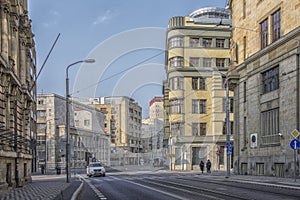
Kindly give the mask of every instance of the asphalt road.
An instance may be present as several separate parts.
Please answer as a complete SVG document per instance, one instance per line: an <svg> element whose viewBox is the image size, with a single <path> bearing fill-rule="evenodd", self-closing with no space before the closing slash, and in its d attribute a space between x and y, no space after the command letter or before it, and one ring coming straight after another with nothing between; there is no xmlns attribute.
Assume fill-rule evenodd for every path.
<svg viewBox="0 0 300 200"><path fill-rule="evenodd" d="M250 182L244 181L229 180L220 176L214 176L207 174L164 173L139 173L113 173L108 175L105 177L97 177L89 178L85 177L85 185L78 199L86 199L91 200L95 199L120 200L137 200L141 199L146 200L160 199L164 200L173 199L189 200L198 199L228 199L232 200L237 199L270 199L274 200L291 199L299 199L300 194L300 190L294 189L274 187L274 186L259 184L254 184Z"/></svg>

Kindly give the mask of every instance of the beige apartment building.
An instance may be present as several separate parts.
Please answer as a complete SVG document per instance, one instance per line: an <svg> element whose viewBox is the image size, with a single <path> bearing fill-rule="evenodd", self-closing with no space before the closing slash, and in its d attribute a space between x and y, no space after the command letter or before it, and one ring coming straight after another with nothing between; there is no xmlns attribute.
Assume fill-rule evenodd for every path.
<svg viewBox="0 0 300 200"><path fill-rule="evenodd" d="M164 99L164 97L159 97L157 96L155 97L150 101L149 106L149 116L151 119L158 118L163 119L165 114L163 103Z"/></svg>
<svg viewBox="0 0 300 200"><path fill-rule="evenodd" d="M167 79L164 84L165 128L165 132L164 147L168 145L169 149L168 157L171 170L199 170L200 159L206 162L209 158L212 163L212 170L225 170L226 162L226 153L225 149L226 141L226 126L225 122L226 94L224 84L226 80L226 75L230 62L230 30L231 18L230 11L222 8L209 7L196 10L188 16L180 17L174 17L170 19L167 32L167 42L166 67ZM228 98L230 101L230 124L233 125L232 100L233 93L230 92ZM233 132L231 131L230 141L233 142Z"/></svg>
<svg viewBox="0 0 300 200"><path fill-rule="evenodd" d="M104 123L105 117L103 112L94 109L88 106L75 101L71 101L70 108L70 144L71 148L70 157L70 169L85 168L88 163L92 161L98 161L106 165L110 166L110 141L104 130ZM54 94L39 94L37 100L37 143L39 171L46 174L57 171L57 169L64 170L66 164L65 160L66 152L66 101L64 97Z"/></svg>
<svg viewBox="0 0 300 200"><path fill-rule="evenodd" d="M31 28L31 21L28 16L28 8L27 1L11 0L1 0L0 13L1 18L0 29L0 121L0 194L9 187L19 187L31 181L31 172L36 171L36 154L35 150L36 140L35 120L36 100L36 56L34 38Z"/></svg>
<svg viewBox="0 0 300 200"><path fill-rule="evenodd" d="M294 162L294 152L289 143L295 138L291 134L295 129L299 130L300 103L299 100L300 91L299 86L300 18L300 4L299 0L280 1L264 0L229 0L229 6L232 12L232 30L231 59L232 63L229 76L231 87L234 91L235 106L234 110L235 120L235 128L234 168L236 174L261 175L288 177L293 177L295 172L298 177L299 169L299 164ZM299 151L296 151L296 159L299 160Z"/></svg>
<svg viewBox="0 0 300 200"><path fill-rule="evenodd" d="M149 102L149 118L142 119L142 126L141 137L143 142L144 149L143 153L143 157L145 164L149 164L152 166L160 166L167 165L167 160L166 155L167 153L166 148L163 147L164 131L164 107L163 103L165 98L156 96Z"/></svg>
<svg viewBox="0 0 300 200"><path fill-rule="evenodd" d="M78 100L95 108L104 112L105 114L105 133L110 137L111 141L111 165L137 164L140 157L139 153L144 151L143 142L141 138L142 113L142 109L135 100L129 97L123 96L108 96L104 97L84 99Z"/></svg>

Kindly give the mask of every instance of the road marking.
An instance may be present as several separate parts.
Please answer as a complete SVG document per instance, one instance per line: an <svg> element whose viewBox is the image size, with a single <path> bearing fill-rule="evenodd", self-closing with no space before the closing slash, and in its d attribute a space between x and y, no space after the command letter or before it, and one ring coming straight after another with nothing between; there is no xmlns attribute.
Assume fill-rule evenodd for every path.
<svg viewBox="0 0 300 200"><path fill-rule="evenodd" d="M186 198L185 198L181 196L180 196L167 192L153 188L154 187L147 186L137 183L127 180L121 179L114 177L113 177L114 179L119 180L125 181L130 183L133 184L138 185L138 186L146 188L154 191L159 192L166 195L173 197L177 199L184 200L190 200Z"/></svg>
<svg viewBox="0 0 300 200"><path fill-rule="evenodd" d="M96 194L101 200L107 200L107 198L93 185L90 180L87 179L81 176L80 176L90 187Z"/></svg>

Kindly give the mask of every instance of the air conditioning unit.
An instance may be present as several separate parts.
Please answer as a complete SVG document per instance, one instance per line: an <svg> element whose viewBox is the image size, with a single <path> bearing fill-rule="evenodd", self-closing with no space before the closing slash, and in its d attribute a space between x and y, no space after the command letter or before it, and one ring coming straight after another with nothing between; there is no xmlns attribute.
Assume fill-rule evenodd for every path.
<svg viewBox="0 0 300 200"><path fill-rule="evenodd" d="M256 148L257 146L257 142L258 138L257 137L257 133L252 133L254 134L250 134L250 147L252 148Z"/></svg>

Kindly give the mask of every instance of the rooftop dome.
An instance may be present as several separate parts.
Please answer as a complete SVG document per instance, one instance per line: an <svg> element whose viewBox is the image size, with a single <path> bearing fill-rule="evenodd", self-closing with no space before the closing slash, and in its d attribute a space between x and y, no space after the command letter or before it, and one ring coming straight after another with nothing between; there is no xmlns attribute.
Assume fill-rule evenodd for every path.
<svg viewBox="0 0 300 200"><path fill-rule="evenodd" d="M225 25L230 25L231 23L231 11L227 9L223 8L211 7L205 7L207 8L202 8L197 10L193 12L189 15L192 21L193 21L196 23L215 24L219 24L220 22L220 21Z"/></svg>
<svg viewBox="0 0 300 200"><path fill-rule="evenodd" d="M215 18L230 19L231 14L230 10L223 8L212 7L208 7L206 8L202 8L197 10L193 12L189 15L192 18Z"/></svg>

